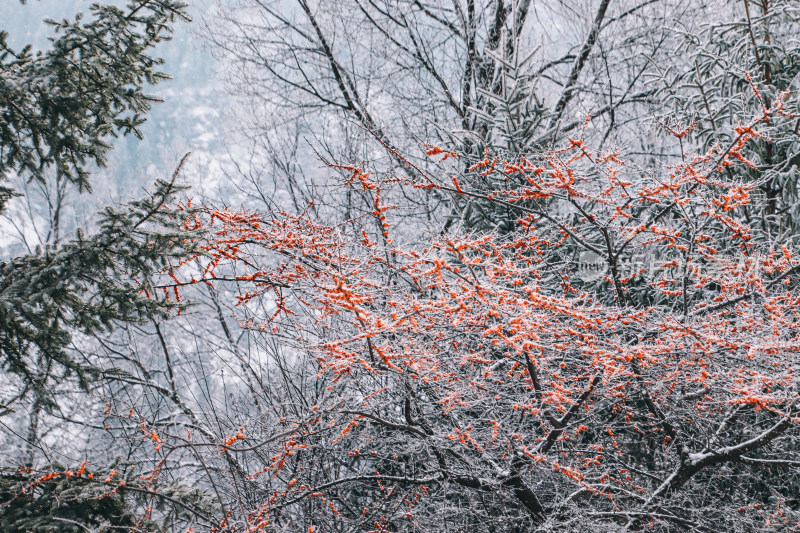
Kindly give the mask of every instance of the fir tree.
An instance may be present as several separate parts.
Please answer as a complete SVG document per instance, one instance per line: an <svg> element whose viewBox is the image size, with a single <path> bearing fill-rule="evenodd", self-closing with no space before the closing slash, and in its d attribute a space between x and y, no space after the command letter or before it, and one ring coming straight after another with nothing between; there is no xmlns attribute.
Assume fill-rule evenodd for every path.
<svg viewBox="0 0 800 533"><path fill-rule="evenodd" d="M144 322L182 306L169 274L173 267L195 253L191 231L185 226L187 209L176 207L175 196L184 188L175 184L183 160L170 180L158 180L151 193L120 208L109 207L99 214L96 232L85 236L79 229L73 240L58 238L58 227L35 252L0 261L0 363L6 383L15 383L0 396L0 418L27 404L32 406L28 468L0 471L0 531L113 531L154 530L150 506L164 504L161 494L155 501L133 501L121 487L111 488L71 472L41 476L31 469L39 412L58 410L53 384L69 377L86 392L102 372L92 361L75 356L70 349L75 334L91 335L123 322ZM131 133L141 138L140 128L155 98L145 92L146 87L169 77L157 69L164 61L152 55L156 44L170 38L174 22L187 19L185 3L174 0L139 0L127 2L127 9L93 3L88 16L77 15L74 20L48 21L54 32L49 49L34 53L30 45L16 52L7 45L8 33L0 31L0 196L0 213L18 193L8 185L12 176L43 184L48 180L83 193L91 193L90 169L104 166L114 138ZM159 513L162 518L171 519L172 513Z"/></svg>
<svg viewBox="0 0 800 533"><path fill-rule="evenodd" d="M79 192L91 192L90 166L102 166L116 136L130 134L141 135L138 129L155 99L145 93L145 86L169 77L156 69L164 61L152 55L154 45L171 37L171 24L186 17L186 3L173 0L129 1L125 10L110 5L92 4L88 18L78 14L74 20L48 21L54 32L49 49L33 53L30 45L17 52L7 45L7 32L0 32L0 176L5 182L14 173L30 181L45 181L45 173L54 173L57 182L74 186ZM10 412L13 403L32 393L44 408L54 408L47 384L50 377L74 374L85 389L94 372L90 365L73 359L66 350L75 331L90 333L112 326L115 321L143 321L178 304L156 296L155 275L168 269L172 263L191 252L181 218L167 208L180 188L175 186L177 171L172 180L158 182L152 194L121 209L108 208L101 214L98 233L59 243L57 238L32 254L5 260L0 265L0 361L4 370L21 379L19 390L13 397L0 398L0 415ZM8 201L19 193L4 185L0 191L0 211L4 210Z"/></svg>

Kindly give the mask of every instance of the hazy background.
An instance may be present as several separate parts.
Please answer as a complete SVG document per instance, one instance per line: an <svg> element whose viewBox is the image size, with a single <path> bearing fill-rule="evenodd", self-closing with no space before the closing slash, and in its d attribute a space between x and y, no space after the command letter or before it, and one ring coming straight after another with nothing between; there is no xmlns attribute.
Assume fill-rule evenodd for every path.
<svg viewBox="0 0 800 533"><path fill-rule="evenodd" d="M115 141L107 169L99 169L95 176L95 188L104 201L124 201L139 188L170 172L185 152L193 152L188 166L192 171L185 174L201 191L210 184L207 180L199 179L198 171L210 177L225 152L222 130L229 99L224 97L214 76L215 66L213 58L194 31L193 24L177 23L173 40L161 44L157 49L157 55L166 59L160 70L174 77L150 88L149 93L164 100L163 104L155 104L142 128L144 139L140 140L132 135ZM77 13L89 11L92 0L32 0L23 5L17 0L0 0L0 27L9 32L8 43L18 49L29 43L35 48L47 46L49 37L53 34L52 27L45 23L44 19L73 19ZM193 19L198 19L203 9L202 3L190 1L190 11ZM123 5L124 1L108 2Z"/></svg>

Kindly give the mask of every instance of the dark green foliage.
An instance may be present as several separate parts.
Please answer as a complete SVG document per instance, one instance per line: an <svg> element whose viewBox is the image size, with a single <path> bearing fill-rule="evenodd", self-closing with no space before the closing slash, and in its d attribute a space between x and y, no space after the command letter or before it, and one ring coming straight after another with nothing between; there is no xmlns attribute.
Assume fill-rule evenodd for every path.
<svg viewBox="0 0 800 533"><path fill-rule="evenodd" d="M108 486L83 478L61 476L36 484L37 476L22 472L0 472L0 530L7 533L81 533L98 529L108 533L157 530L149 522L134 515L124 497L124 492L111 492Z"/></svg>
<svg viewBox="0 0 800 533"><path fill-rule="evenodd" d="M179 529L186 530L185 524L195 523L198 519L207 523L208 504L202 492L172 484L163 484L144 487L137 484L133 475L121 476L116 469L89 470L85 465L71 470L59 464L52 464L45 470L34 472L28 470L0 469L0 530L4 533L84 533L88 531L108 533L166 531L177 524Z"/></svg>
<svg viewBox="0 0 800 533"><path fill-rule="evenodd" d="M58 215L51 222L56 229L34 253L0 261L0 368L7 383L16 383L16 390L6 387L0 401L0 417L11 412L22 398L31 398L33 415L28 435L31 446L36 446L38 411L58 411L53 385L68 378L86 392L101 375L120 374L122 370L97 362L73 349L77 337L110 330L116 323L141 323L182 306L172 288L171 269L195 253L194 234L183 225L189 213L176 206L176 197L184 188L175 184L180 166L169 181L159 180L150 195L117 208L108 207L98 216L95 232L86 236L79 230L73 240L58 239ZM18 52L7 47L7 33L0 31L0 181L14 175L44 184L54 179L59 189L68 184L80 192L91 192L89 168L104 165L111 138L132 133L136 135L154 99L144 94L145 86L168 77L156 69L163 61L151 55L155 45L171 36L171 24L185 16L186 3L174 0L138 0L128 2L126 10L98 3L91 6L89 16L59 22L47 21L55 30L49 49L33 54L29 46ZM45 479L27 470L0 470L0 532L13 533L161 531L168 522L190 520L202 515L188 510L201 497L197 491L183 492L180 487L166 488L156 496L154 488L113 485L52 465L53 475ZM7 186L0 188L0 213L16 193ZM155 514L163 525L157 526L151 517Z"/></svg>
<svg viewBox="0 0 800 533"><path fill-rule="evenodd" d="M141 136L137 128L145 121L144 116L155 99L144 93L144 83L155 83L169 76L156 70L163 60L149 55L156 44L170 37L172 24L179 18L186 19L184 2L173 0L129 1L127 10L103 4L93 4L88 22L79 15L72 21L47 21L55 32L50 49L33 54L30 45L16 52L7 46L7 32L0 30L0 176L4 177L10 172L17 172L29 179L42 180L45 169L54 168L58 176L75 184L82 191L90 190L89 164L103 165L111 145L108 141L120 133ZM5 186L0 192L0 211L13 192Z"/></svg>
<svg viewBox="0 0 800 533"><path fill-rule="evenodd" d="M112 137L137 132L154 99L144 94L145 86L168 77L155 69L163 61L151 55L156 44L170 37L172 22L185 18L186 3L175 0L138 0L128 2L125 10L99 3L91 4L89 17L77 16L74 21L47 21L54 29L50 48L33 54L30 45L18 52L7 47L7 32L0 32L0 180L15 172L27 179L46 182L45 171L60 184L71 184L80 192L90 192L89 166L104 164ZM174 213L167 208L178 191L173 180L158 183L153 194L120 210L108 208L100 216L98 233L58 244L58 219L54 220L56 238L35 253L0 262L0 367L22 379L14 398L0 398L0 416L8 412L9 404L33 392L39 406L54 407L47 380L73 375L84 390L97 371L88 363L76 361L66 352L75 331L89 334L111 327L115 321L138 322L166 312L176 304L155 292L154 279L175 261L191 253L191 244ZM0 213L15 192L8 187L0 187Z"/></svg>
<svg viewBox="0 0 800 533"><path fill-rule="evenodd" d="M25 385L24 394L33 389L39 398L48 399L46 384L49 376L57 372L75 374L84 390L96 372L92 367L73 360L65 350L71 341L71 330L89 334L111 327L115 321L138 322L165 313L180 303L168 298L169 292L159 291L154 282L158 275L192 252L190 234L182 229L183 213L166 207L180 189L175 186L173 182L159 181L155 192L143 199L132 202L123 211L108 207L102 215L99 232L88 238L78 237L56 249L46 248L35 254L16 258L0 264L0 352L4 369L22 377ZM43 374L31 363L33 353L44 358L48 372Z"/></svg>

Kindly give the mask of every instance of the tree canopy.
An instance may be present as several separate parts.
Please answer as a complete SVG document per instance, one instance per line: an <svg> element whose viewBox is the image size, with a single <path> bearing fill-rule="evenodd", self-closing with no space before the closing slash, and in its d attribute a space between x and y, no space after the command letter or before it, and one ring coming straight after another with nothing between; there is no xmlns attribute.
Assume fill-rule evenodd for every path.
<svg viewBox="0 0 800 533"><path fill-rule="evenodd" d="M199 200L176 181L184 163L143 198L105 209L73 239L59 223L65 188L87 194L116 137L137 133L152 103L146 86L164 79L155 48L190 9L179 1L139 0L91 6L87 15L55 23L49 48L11 51L0 37L3 207L10 218L28 183L50 187L48 229L37 250L0 262L0 406L1 438L18 446L0 466L0 529L13 531L322 532L788 531L800 527L800 461L798 175L800 147L800 11L793 1L597 0L581 3L537 3L526 0L270 0L219 0L204 4L201 31L217 57L227 90L240 98L226 141L232 164L192 170L204 193Z"/></svg>

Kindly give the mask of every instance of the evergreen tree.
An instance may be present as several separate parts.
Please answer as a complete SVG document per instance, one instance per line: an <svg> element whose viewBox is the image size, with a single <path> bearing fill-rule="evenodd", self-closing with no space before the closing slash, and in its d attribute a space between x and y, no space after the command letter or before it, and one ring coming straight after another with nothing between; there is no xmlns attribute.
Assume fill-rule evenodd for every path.
<svg viewBox="0 0 800 533"><path fill-rule="evenodd" d="M163 61L152 55L154 46L170 37L172 23L186 18L186 3L173 0L129 1L125 10L111 5L92 4L88 18L78 14L74 20L48 21L54 32L49 49L33 53L30 45L17 52L7 45L8 33L0 31L0 176L6 182L11 174L42 183L53 172L58 185L72 185L80 192L91 192L90 167L104 165L113 137L130 134L141 136L138 129L155 99L145 93L145 86L169 77L156 69ZM22 380L14 397L0 399L0 415L10 412L11 404L32 392L44 408L53 408L47 385L50 376L75 374L84 389L92 375L91 366L71 358L66 349L75 330L87 333L110 327L116 321L140 321L165 311L178 302L156 297L154 277L190 251L180 217L166 207L181 188L175 186L174 179L158 182L152 194L120 210L108 208L101 215L98 233L59 244L57 237L32 254L0 262L0 360L4 369ZM4 210L8 201L19 193L4 185L0 191L0 211Z"/></svg>
<svg viewBox="0 0 800 533"><path fill-rule="evenodd" d="M0 261L0 366L6 386L0 399L0 416L8 415L24 405L31 405L27 468L0 471L0 531L113 531L154 530L150 506L163 506L163 495L143 501L130 498L123 482L112 487L81 474L51 464L52 474L42 475L32 470L39 412L58 410L53 384L69 378L88 392L92 381L100 378L101 371L92 360L74 355L73 337L109 330L117 323L147 321L182 306L170 274L173 267L195 253L191 230L186 228L187 209L176 206L176 195L184 188L175 184L183 160L170 180L159 180L149 194L120 208L107 207L98 217L97 230L87 236L79 230L73 239L59 238L58 217L51 219L51 233L33 253ZM108 4L92 4L89 16L77 15L74 20L46 21L53 29L50 48L33 53L31 45L15 51L8 44L8 33L0 31L0 198L0 213L21 193L9 186L11 178L90 193L92 167L103 167L114 138L131 133L141 138L140 128L155 98L145 92L147 84L154 84L169 77L157 68L164 62L153 54L155 45L170 38L174 22L187 19L185 3L174 0L130 0L124 9ZM176 513L158 511L165 520L176 519Z"/></svg>
<svg viewBox="0 0 800 533"><path fill-rule="evenodd" d="M685 32L681 62L673 69L655 68L663 84L660 94L666 104L661 119L665 127L689 128L687 133L705 149L715 145L725 147L736 141L742 117L755 115L768 108L785 92L787 109L797 110L797 82L800 71L800 42L796 39L800 13L796 2L780 0L768 1L745 0L732 6L733 13L724 20L706 24L701 33ZM754 197L753 206L746 210L746 215L759 221L774 239L782 239L797 233L800 204L797 192L798 170L798 123L785 123L782 128L775 128L771 117L765 114L757 126L761 129L770 128L770 137L750 144L744 155L754 164L743 169L735 177L729 169L727 177L755 184L758 192ZM674 124L674 117L680 117L682 124Z"/></svg>
<svg viewBox="0 0 800 533"><path fill-rule="evenodd" d="M11 469L0 470L0 530L6 533L83 533L87 531L118 533L135 531L142 532L165 531L170 525L194 518L207 519L205 515L208 506L199 490L161 484L158 491L120 482L135 480L118 474L116 469L90 470L85 463L71 471L60 464L51 464L47 474L40 474L24 469L15 470Z"/></svg>
<svg viewBox="0 0 800 533"><path fill-rule="evenodd" d="M0 173L5 178L9 172L18 172L33 180L43 180L46 169L54 169L58 176L74 184L82 191L90 191L89 164L103 165L111 145L109 141L120 133L141 136L138 127L144 122L146 113L157 99L144 93L145 83L153 84L169 77L156 69L164 61L151 55L155 45L170 38L172 24L178 19L186 19L186 3L174 0L128 1L128 10L123 10L111 5L92 4L89 21L79 13L74 20L46 21L54 30L51 48L34 54L30 45L17 52L7 45L8 33L0 30ZM6 187L1 207L13 192Z"/></svg>
<svg viewBox="0 0 800 533"><path fill-rule="evenodd" d="M74 533L99 530L113 532L131 531L137 529L141 531L154 531L152 525L139 520L129 509L123 493L107 491L103 484L81 477L73 480L73 476L57 476L41 481L25 471L3 472L0 477L0 505L4 509L0 516L0 527L7 533Z"/></svg>

